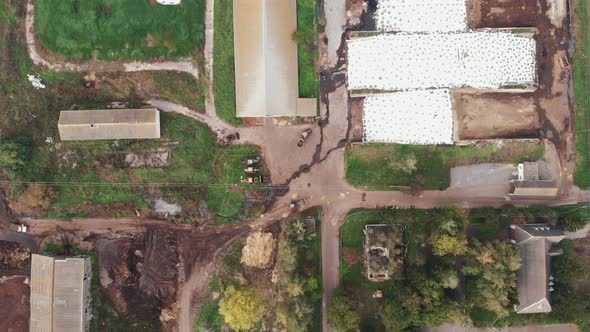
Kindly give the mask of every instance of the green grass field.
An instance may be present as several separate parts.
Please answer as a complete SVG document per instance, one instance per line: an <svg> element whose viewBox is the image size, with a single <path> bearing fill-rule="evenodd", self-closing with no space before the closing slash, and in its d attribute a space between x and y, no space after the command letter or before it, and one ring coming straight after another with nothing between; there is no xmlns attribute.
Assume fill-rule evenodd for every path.
<svg viewBox="0 0 590 332"><path fill-rule="evenodd" d="M517 162L537 160L542 157L544 150L543 144L537 143L521 143L507 143L501 146L490 144L475 146L426 146L387 144L361 144L352 146L346 150L347 179L353 185L371 190L397 190L401 187L416 189L446 189L450 183L450 167L457 166L493 162L517 163Z"/></svg>
<svg viewBox="0 0 590 332"><path fill-rule="evenodd" d="M316 22L316 0L297 0L297 21L298 43L298 65L299 87L299 96L311 98L318 96L318 75L316 71L315 66L317 52L316 41L317 37Z"/></svg>
<svg viewBox="0 0 590 332"><path fill-rule="evenodd" d="M92 0L36 0L35 5L35 22L39 40L51 51L70 59L92 59L94 53L100 59L108 60L166 58L188 57L192 51L200 48L204 41L204 18L205 4L204 0L183 0L181 5L175 6L153 5L148 1Z"/></svg>
<svg viewBox="0 0 590 332"><path fill-rule="evenodd" d="M590 64L587 55L590 50L590 40L588 14L588 0L581 0L577 2L576 14L577 20L574 25L575 47L575 51L573 63L574 99L576 142L576 155L577 153L576 165L575 184L584 189L590 187L590 90L589 81Z"/></svg>
<svg viewBox="0 0 590 332"><path fill-rule="evenodd" d="M242 124L242 120L236 116L236 103L234 60L233 23L233 0L216 0L214 8L214 63L213 67L214 77L215 100L217 115L225 121L236 126Z"/></svg>
<svg viewBox="0 0 590 332"><path fill-rule="evenodd" d="M256 155L259 151L253 146L243 145L216 147L214 134L205 126L184 116L161 113L162 140L131 141L125 140L117 141L62 142L60 148L41 142L48 136L56 137L55 127L43 128L35 132L28 130L20 134L23 138L30 138L31 154L28 166L23 172L23 178L32 181L47 181L63 183L56 187L57 197L53 200L51 212L58 216L96 206L116 206L119 212L148 207L145 199L155 194L169 201L183 205L198 201L205 201L210 209L221 215L230 216L234 214L241 208L245 198L240 181L243 159ZM124 158L129 151L142 152L171 145L171 155L168 168L142 168L132 169L125 167Z"/></svg>

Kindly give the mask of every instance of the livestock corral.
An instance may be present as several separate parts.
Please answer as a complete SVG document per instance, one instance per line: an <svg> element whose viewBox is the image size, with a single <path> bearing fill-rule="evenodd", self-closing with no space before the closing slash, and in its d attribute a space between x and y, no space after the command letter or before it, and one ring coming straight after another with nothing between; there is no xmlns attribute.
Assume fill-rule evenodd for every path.
<svg viewBox="0 0 590 332"><path fill-rule="evenodd" d="M571 70L568 52L569 28L568 6L566 0L460 0L411 3L398 0L378 0L373 18L375 24L359 24L360 29L375 25L377 31L351 31L348 43L348 85L352 93L353 140L410 144L464 144L482 140L547 138L553 142L563 156L572 154L570 112L572 112L569 88ZM444 89L451 93L437 93L439 102L426 103L423 95L415 91L433 91L429 89ZM435 138L433 132L440 133L440 126L446 128L452 126L452 139L446 132ZM416 102L396 103L397 99L411 99L411 93L420 99ZM383 98L392 98L389 104ZM393 44L402 47L385 47Z"/></svg>

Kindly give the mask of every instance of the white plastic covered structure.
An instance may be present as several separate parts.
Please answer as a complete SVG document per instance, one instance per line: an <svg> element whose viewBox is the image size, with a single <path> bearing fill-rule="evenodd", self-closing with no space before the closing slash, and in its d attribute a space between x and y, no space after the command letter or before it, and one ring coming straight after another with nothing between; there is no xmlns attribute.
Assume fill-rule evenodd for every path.
<svg viewBox="0 0 590 332"><path fill-rule="evenodd" d="M414 144L424 145L433 144L453 144L453 115L450 91L446 88L436 90L421 90L375 95L371 95L365 98L363 123L364 127L364 141L371 142Z"/></svg>
<svg viewBox="0 0 590 332"><path fill-rule="evenodd" d="M379 0L377 6L375 17L378 30L387 31L420 32L455 32L467 30L467 5L466 0Z"/></svg>
<svg viewBox="0 0 590 332"><path fill-rule="evenodd" d="M471 87L476 88L498 88L503 86L535 84L536 80L536 64L535 60L536 46L533 38L504 32L470 32L464 33L405 34L400 33L348 40L348 83L350 89L371 89L392 91L435 88Z"/></svg>

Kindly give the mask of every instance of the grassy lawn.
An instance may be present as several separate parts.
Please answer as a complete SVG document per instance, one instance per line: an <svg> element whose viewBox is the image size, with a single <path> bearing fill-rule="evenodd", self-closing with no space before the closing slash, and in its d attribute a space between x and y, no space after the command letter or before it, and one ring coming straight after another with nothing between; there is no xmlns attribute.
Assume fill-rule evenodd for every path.
<svg viewBox="0 0 590 332"><path fill-rule="evenodd" d="M590 50L589 22L588 19L588 0L577 0L576 13L577 21L574 26L575 46L575 52L573 60L573 77L575 94L574 99L576 142L576 155L577 153L575 181L576 185L583 189L590 187L590 99L589 76L590 64L586 56Z"/></svg>
<svg viewBox="0 0 590 332"><path fill-rule="evenodd" d="M514 163L537 160L542 157L544 150L543 144L538 143L510 143L499 146L493 144L487 144L475 146L428 146L385 144L357 144L346 150L347 179L353 185L373 190L396 190L400 187L409 187L415 189L446 189L450 184L450 169L455 166L485 163Z"/></svg>
<svg viewBox="0 0 590 332"><path fill-rule="evenodd" d="M219 117L230 124L237 125L241 124L242 120L236 116L236 107L234 59L233 24L233 0L216 0L214 8L214 63L213 67L216 111Z"/></svg>
<svg viewBox="0 0 590 332"><path fill-rule="evenodd" d="M316 24L316 0L297 0L297 23L298 45L298 65L299 87L299 96L312 98L318 96L318 75L315 68L315 64L317 56L316 35L317 37Z"/></svg>
<svg viewBox="0 0 590 332"><path fill-rule="evenodd" d="M201 0L183 0L181 5L175 6L153 5L148 1L90 0L37 0L35 4L35 22L39 39L49 50L68 58L91 60L94 56L106 60L168 58L188 57L192 51L200 48L204 41L204 20L205 2Z"/></svg>

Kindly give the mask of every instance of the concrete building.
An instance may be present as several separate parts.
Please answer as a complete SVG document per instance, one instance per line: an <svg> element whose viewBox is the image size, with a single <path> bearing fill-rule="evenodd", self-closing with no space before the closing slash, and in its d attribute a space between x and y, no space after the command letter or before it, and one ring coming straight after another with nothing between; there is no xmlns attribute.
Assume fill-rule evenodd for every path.
<svg viewBox="0 0 590 332"><path fill-rule="evenodd" d="M512 188L511 195L518 196L547 197L553 197L557 196L558 188L555 180L549 178L549 175L543 174L540 170L538 162L525 162L517 165L518 174L517 179L512 181Z"/></svg>
<svg viewBox="0 0 590 332"><path fill-rule="evenodd" d="M90 294L91 262L89 257L51 257L33 254L31 264L31 294L30 303L31 307L30 332L61 332L88 331L91 317L91 299Z"/></svg>
<svg viewBox="0 0 590 332"><path fill-rule="evenodd" d="M61 111L58 126L61 140L91 140L114 139L151 139L160 138L160 122L158 109L110 109L108 110L90 110L68 111Z"/></svg>
<svg viewBox="0 0 590 332"><path fill-rule="evenodd" d="M297 15L296 0L234 0L233 9L236 103L236 112L238 117L295 116L316 116L316 98L299 98L298 83L298 56L297 43L292 39L292 34L297 31Z"/></svg>
<svg viewBox="0 0 590 332"><path fill-rule="evenodd" d="M521 267L517 273L517 288L519 303L515 308L516 312L521 314L532 313L546 313L551 311L550 298L554 279L551 273L551 257L561 254L561 250L551 247L559 242L565 237L562 231L546 224L529 224L525 225L515 225L511 226L513 233L513 239L516 243L522 259Z"/></svg>

